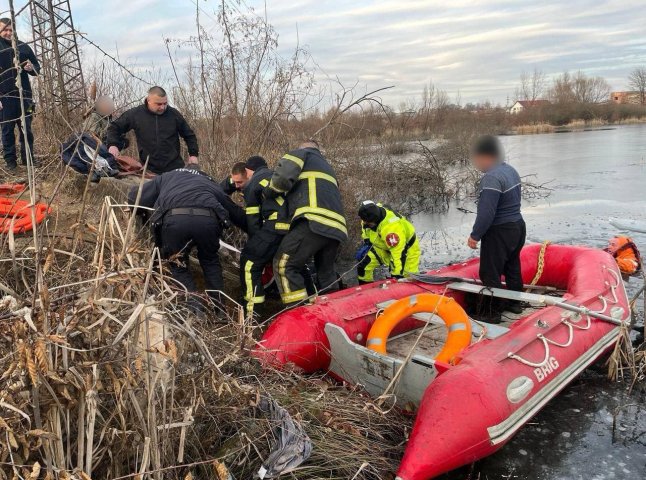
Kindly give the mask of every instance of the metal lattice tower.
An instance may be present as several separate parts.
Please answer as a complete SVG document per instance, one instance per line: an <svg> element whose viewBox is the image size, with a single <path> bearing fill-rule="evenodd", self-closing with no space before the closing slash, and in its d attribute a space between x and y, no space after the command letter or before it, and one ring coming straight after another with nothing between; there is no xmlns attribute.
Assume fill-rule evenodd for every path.
<svg viewBox="0 0 646 480"><path fill-rule="evenodd" d="M77 33L74 27L69 0L32 0L30 4L33 36L35 43L35 52L42 65L42 75L38 91L39 101L46 111L60 111L68 123L85 108L87 97L81 65L77 40Z"/></svg>

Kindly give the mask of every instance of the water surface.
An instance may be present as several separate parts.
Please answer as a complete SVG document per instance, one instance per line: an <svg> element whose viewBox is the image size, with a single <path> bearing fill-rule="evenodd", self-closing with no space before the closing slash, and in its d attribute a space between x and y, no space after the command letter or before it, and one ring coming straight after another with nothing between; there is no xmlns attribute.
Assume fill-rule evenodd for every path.
<svg viewBox="0 0 646 480"><path fill-rule="evenodd" d="M523 207L530 242L549 241L570 244L581 244L603 247L612 236L622 233L608 223L610 216L646 221L646 125L634 125L605 130L539 135L502 137L508 161L533 183L544 184L553 190L549 197L526 200ZM646 397L643 384L628 395L626 384L614 384L607 380L603 365L588 370L526 425L513 440L495 455L478 463L473 470L467 469L447 475L446 480L482 479L569 480L646 479ZM475 211L475 203L470 200L452 206L447 214L419 215L412 218L420 234L426 267L449 263L475 255L465 246L475 215L462 213L457 207ZM646 234L631 233L633 238L646 254ZM634 279L626 284L630 295L642 284ZM613 440L613 418L618 410ZM640 300L639 315L643 317L643 304Z"/></svg>

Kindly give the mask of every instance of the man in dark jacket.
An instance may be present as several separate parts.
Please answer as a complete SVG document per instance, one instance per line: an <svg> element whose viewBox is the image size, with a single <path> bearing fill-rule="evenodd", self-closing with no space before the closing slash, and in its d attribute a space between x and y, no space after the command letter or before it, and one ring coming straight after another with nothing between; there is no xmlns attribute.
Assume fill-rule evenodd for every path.
<svg viewBox="0 0 646 480"><path fill-rule="evenodd" d="M236 162L233 166L230 173L220 184L227 195L232 195L236 192L241 191L248 181L247 173L246 162Z"/></svg>
<svg viewBox="0 0 646 480"><path fill-rule="evenodd" d="M193 246L197 247L197 256L204 274L207 290L223 291L224 283L218 254L220 237L224 229L232 223L241 227L245 224L244 212L222 191L221 187L206 174L190 166L162 174L143 185L138 205L154 209L151 219L153 225L162 225L157 236L164 258L170 259L170 268L173 278L181 283L191 292L196 291L196 286L189 268L189 253ZM133 187L129 193L129 204L136 205L138 187ZM212 298L219 299L218 294L212 294Z"/></svg>
<svg viewBox="0 0 646 480"><path fill-rule="evenodd" d="M526 227L521 212L521 179L516 170L504 161L504 154L502 146L496 137L488 135L479 138L473 149L473 165L484 174L480 182L477 215L471 234L467 241L469 248L476 249L480 241L480 267L479 276L484 285L488 287L502 288L501 278L504 274L509 290L522 291L523 285L521 270L520 254L526 238ZM517 313L522 312L521 305L515 302L492 301L485 314L486 320L492 323L500 322L502 309Z"/></svg>
<svg viewBox="0 0 646 480"><path fill-rule="evenodd" d="M282 241L275 257L273 267L278 276L278 285L283 302L288 305L293 305L307 298L305 280L302 273L309 259L314 257L319 289L329 291L338 289L335 261L340 244L348 238L340 191L334 170L321 153L318 145L315 141L309 140L293 151L283 156L275 169L269 185L264 192L265 198L275 198L284 193L288 206L288 217L291 221L290 230Z"/></svg>
<svg viewBox="0 0 646 480"><path fill-rule="evenodd" d="M248 240L243 249L240 258L241 282L243 286L245 300L248 306L265 303L265 295L262 280L262 273L266 266L272 262L283 237L289 229L289 222L287 218L287 205L282 194L272 198L263 198L263 191L268 186L273 174L267 165L265 159L259 156L253 156L246 161L246 182L242 185L246 212ZM234 174L234 179L241 181Z"/></svg>
<svg viewBox="0 0 646 480"><path fill-rule="evenodd" d="M155 86L148 91L148 95L143 104L127 111L116 120L112 122L108 128L107 141L110 153L116 157L123 142L123 137L129 130L135 130L140 159L143 165L148 160L148 170L158 175L167 172L186 166L181 154L179 137L183 138L187 146L189 155L188 164L197 164L199 151L196 135L181 114L175 109L169 106L166 92L161 87Z"/></svg>
<svg viewBox="0 0 646 480"><path fill-rule="evenodd" d="M1 18L0 23L0 101L2 128L2 139L4 158L9 170L17 169L16 138L15 130L18 125L21 160L23 164L27 164L28 157L34 160L33 148L34 139L31 127L33 113L35 107L29 77L37 75L40 71L40 65L32 49L26 44L16 39L20 66L18 73L14 65L15 54L12 44L12 38L14 34L12 22L7 18ZM21 110L20 95L16 82L19 72L23 98L23 107L25 115L24 126L21 121ZM24 140L26 134L27 140L27 146Z"/></svg>

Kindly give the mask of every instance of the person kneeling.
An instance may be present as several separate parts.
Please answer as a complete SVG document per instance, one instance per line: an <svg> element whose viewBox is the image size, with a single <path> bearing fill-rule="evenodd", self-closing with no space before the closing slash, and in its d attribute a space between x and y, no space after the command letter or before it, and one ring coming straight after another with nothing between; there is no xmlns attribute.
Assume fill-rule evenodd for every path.
<svg viewBox="0 0 646 480"><path fill-rule="evenodd" d="M359 250L365 252L361 256L358 268L358 278L360 285L374 281L374 270L381 265L387 265L392 276L399 279L406 273L419 273L420 249L414 226L407 220L393 211L371 201L364 201L359 209L359 216L362 221L362 237L365 245Z"/></svg>

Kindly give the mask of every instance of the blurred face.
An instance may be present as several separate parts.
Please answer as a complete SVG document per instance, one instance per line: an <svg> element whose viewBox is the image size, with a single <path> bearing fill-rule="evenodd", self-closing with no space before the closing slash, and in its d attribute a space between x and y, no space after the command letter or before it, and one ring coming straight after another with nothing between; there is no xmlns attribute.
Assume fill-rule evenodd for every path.
<svg viewBox="0 0 646 480"><path fill-rule="evenodd" d="M162 97L158 95L154 94L149 94L147 97L147 105L149 110L153 113L159 115L163 114L166 110L168 106L168 97Z"/></svg>
<svg viewBox="0 0 646 480"><path fill-rule="evenodd" d="M13 33L13 29L11 25L7 25L2 23L0 23L0 30L2 30L0 33L0 37L1 37L6 40L10 41L12 37Z"/></svg>
<svg viewBox="0 0 646 480"><path fill-rule="evenodd" d="M482 154L477 154L472 156L472 162L475 168L481 172L485 172L489 170L495 166L497 162L497 158L495 156Z"/></svg>
<svg viewBox="0 0 646 480"><path fill-rule="evenodd" d="M102 98L97 101L96 106L96 110L100 115L105 116L109 116L113 114L115 110L115 106L113 101L109 98Z"/></svg>
<svg viewBox="0 0 646 480"><path fill-rule="evenodd" d="M244 188L248 182L248 177L242 174L232 174L231 178L236 188L240 190Z"/></svg>

